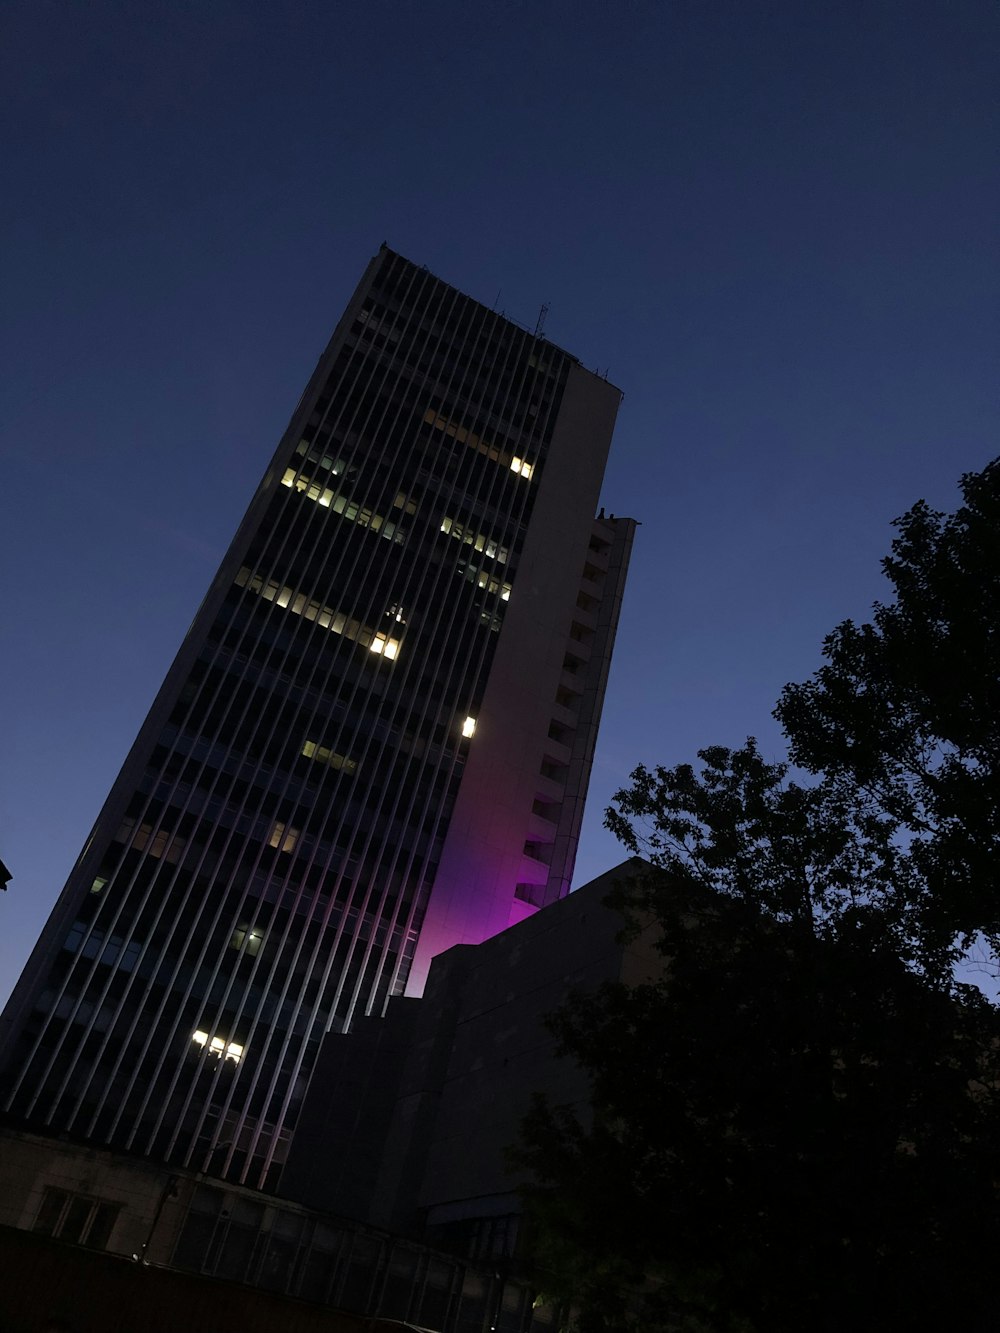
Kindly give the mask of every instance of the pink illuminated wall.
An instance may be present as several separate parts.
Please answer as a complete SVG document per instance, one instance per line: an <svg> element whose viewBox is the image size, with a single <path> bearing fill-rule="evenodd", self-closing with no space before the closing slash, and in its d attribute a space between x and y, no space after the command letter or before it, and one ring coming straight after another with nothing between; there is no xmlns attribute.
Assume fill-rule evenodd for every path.
<svg viewBox="0 0 1000 1333"><path fill-rule="evenodd" d="M568 892L586 785L634 523L627 519L595 523L594 516L620 394L612 385L574 365L537 493L513 596L507 612L408 983L407 995L421 994L431 958L458 943L477 944L532 914L539 906ZM602 565L603 596L614 613L603 616L578 610L581 582L589 560ZM590 551L595 527L618 552L616 561ZM576 655L578 675L569 678L565 664L568 649ZM567 697L567 681L574 691L572 709L556 701ZM587 640L571 637L574 621Z"/></svg>

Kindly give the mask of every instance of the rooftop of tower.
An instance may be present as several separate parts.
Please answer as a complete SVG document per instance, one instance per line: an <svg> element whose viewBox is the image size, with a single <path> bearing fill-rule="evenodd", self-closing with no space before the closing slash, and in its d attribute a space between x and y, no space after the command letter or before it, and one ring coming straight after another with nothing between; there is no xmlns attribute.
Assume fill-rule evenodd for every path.
<svg viewBox="0 0 1000 1333"><path fill-rule="evenodd" d="M534 329L528 325L502 310L498 311L493 307L486 307L485 303L442 278L426 265L420 264L390 247L384 240L380 246L379 252L391 255L414 267L429 273L437 281L488 311L497 319L515 327L566 357L583 371L610 384L624 399L624 391L618 386L608 379L608 370L602 372L598 369L591 370L582 363L579 357L565 348L549 339L540 331L540 325L549 308L543 304L541 308L540 318Z"/></svg>

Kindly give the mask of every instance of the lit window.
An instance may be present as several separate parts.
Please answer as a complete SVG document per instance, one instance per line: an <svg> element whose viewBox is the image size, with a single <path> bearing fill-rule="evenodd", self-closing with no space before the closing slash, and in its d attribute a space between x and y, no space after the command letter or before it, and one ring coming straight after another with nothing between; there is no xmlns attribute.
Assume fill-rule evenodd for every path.
<svg viewBox="0 0 1000 1333"><path fill-rule="evenodd" d="M90 890L91 893L96 894L100 893L106 886L109 881L107 877L102 877L98 876L92 883Z"/></svg>
<svg viewBox="0 0 1000 1333"><path fill-rule="evenodd" d="M245 948L245 953L252 957L257 955L260 949L263 937L262 933L258 927L248 927L244 925L235 930L229 946L238 950Z"/></svg>
<svg viewBox="0 0 1000 1333"><path fill-rule="evenodd" d="M387 658L391 660L395 659L398 649L398 642L389 638L381 633L377 633L369 646L369 651Z"/></svg>
<svg viewBox="0 0 1000 1333"><path fill-rule="evenodd" d="M515 456L511 460L510 469L525 478L531 479L533 468L527 461Z"/></svg>
<svg viewBox="0 0 1000 1333"><path fill-rule="evenodd" d="M289 852L293 850L300 834L300 830L286 826L283 822L276 822L269 841L269 846L279 849L283 852Z"/></svg>
<svg viewBox="0 0 1000 1333"><path fill-rule="evenodd" d="M209 1037L205 1031L197 1030L192 1034L192 1041L217 1058L223 1058L238 1063L244 1052L244 1046L235 1042L227 1042L225 1038L218 1036Z"/></svg>
<svg viewBox="0 0 1000 1333"><path fill-rule="evenodd" d="M303 746L302 755L307 758L323 763L337 770L342 770L348 773L353 773L357 767L356 761L320 745L316 742L307 740Z"/></svg>
<svg viewBox="0 0 1000 1333"><path fill-rule="evenodd" d="M476 729L476 721L472 716L467 716L462 727L462 735L467 738L472 737Z"/></svg>

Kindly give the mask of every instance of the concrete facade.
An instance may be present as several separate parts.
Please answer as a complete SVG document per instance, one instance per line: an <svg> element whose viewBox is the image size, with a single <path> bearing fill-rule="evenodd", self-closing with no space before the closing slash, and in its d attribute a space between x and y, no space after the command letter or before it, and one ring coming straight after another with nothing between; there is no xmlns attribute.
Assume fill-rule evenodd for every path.
<svg viewBox="0 0 1000 1333"><path fill-rule="evenodd" d="M0 1291L0 1322L6 1333L32 1333L58 1318L76 1333L101 1333L110 1328L135 1328L164 1333L180 1328L198 1333L236 1333L280 1327L291 1333L383 1333L402 1321L442 1333L552 1333L558 1312L552 1308L533 1310L533 1290L510 1276L393 1235L226 1182L82 1144L35 1135L7 1127L0 1130L0 1262L5 1266Z"/></svg>

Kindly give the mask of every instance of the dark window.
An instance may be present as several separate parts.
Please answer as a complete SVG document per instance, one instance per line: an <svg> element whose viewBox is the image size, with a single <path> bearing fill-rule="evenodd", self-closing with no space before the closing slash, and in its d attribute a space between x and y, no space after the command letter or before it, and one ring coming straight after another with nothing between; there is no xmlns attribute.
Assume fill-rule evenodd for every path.
<svg viewBox="0 0 1000 1333"><path fill-rule="evenodd" d="M120 1205L51 1188L46 1188L33 1229L37 1233L98 1249L105 1249L120 1209Z"/></svg>

